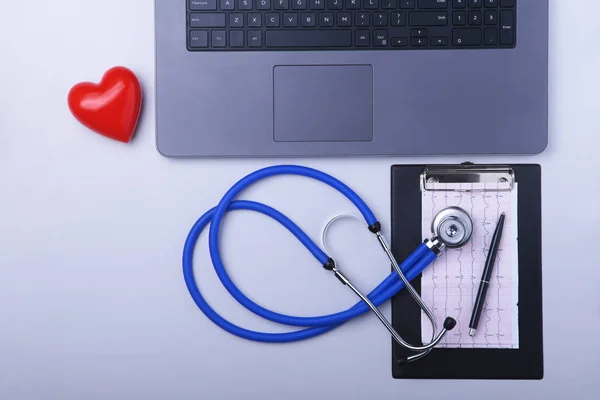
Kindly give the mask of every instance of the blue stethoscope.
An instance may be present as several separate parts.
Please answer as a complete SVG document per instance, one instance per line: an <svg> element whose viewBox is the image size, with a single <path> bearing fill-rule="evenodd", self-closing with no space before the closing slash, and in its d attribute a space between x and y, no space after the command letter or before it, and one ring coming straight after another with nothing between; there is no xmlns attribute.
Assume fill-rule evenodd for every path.
<svg viewBox="0 0 600 400"><path fill-rule="evenodd" d="M217 325L229 333L253 341L277 343L299 341L320 335L336 328L349 320L372 310L386 327L398 344L416 353L401 360L399 364L405 364L421 358L430 352L456 324L455 320L449 317L444 321L443 328L436 336L437 326L433 314L422 300L417 292L409 282L414 279L437 258L447 245L439 236L427 239L409 256L399 266L381 232L381 225L364 201L350 188L332 176L317 170L301 166L289 165L280 165L257 170L239 181L226 193L217 206L211 209L198 219L190 231L185 243L182 260L184 277L189 292L195 303L206 316ZM228 275L222 260L219 247L219 232L225 213L236 210L248 210L261 213L277 221L291 232L313 255L324 269L332 272L345 285L354 291L362 300L349 309L334 314L312 317L302 317L280 314L267 309L255 303L237 288ZM277 175L297 175L315 179L328 185L337 190L353 203L361 213L367 224L369 231L375 235L391 262L395 270L368 295L362 294L340 270L333 259L317 245L290 219L278 211L264 204L252 201L234 200L241 192L256 182ZM209 240L210 257L219 279L231 295L242 305L253 313L270 321L291 326L305 328L297 331L285 333L271 333L252 331L238 326L226 320L213 310L199 291L193 272L193 261L194 251L199 235L210 223ZM430 343L422 346L413 346L406 342L393 328L377 307L392 298L404 288L408 289L411 295L428 317L433 327L434 334Z"/></svg>

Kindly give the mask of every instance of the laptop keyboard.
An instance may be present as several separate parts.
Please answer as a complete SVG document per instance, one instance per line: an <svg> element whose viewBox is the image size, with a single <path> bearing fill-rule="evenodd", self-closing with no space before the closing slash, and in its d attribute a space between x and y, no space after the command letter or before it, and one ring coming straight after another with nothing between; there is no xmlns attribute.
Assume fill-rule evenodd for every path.
<svg viewBox="0 0 600 400"><path fill-rule="evenodd" d="M388 50L513 48L516 44L516 0L187 0L187 46L189 51L343 50Z"/></svg>

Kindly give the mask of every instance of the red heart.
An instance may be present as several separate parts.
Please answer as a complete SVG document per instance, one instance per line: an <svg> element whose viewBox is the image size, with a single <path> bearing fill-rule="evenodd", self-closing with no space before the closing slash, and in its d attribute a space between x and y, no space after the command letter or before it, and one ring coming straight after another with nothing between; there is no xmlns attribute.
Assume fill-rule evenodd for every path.
<svg viewBox="0 0 600 400"><path fill-rule="evenodd" d="M142 92L139 81L133 72L123 67L114 67L106 72L99 84L85 82L75 85L69 92L68 101L71 112L80 123L92 130L107 137L123 142L128 143L132 138L136 128L141 110Z"/></svg>

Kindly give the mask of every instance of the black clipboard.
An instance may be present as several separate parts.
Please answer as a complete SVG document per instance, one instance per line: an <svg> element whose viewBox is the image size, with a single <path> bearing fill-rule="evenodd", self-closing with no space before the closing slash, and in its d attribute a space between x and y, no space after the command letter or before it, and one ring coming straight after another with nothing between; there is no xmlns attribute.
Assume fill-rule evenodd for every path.
<svg viewBox="0 0 600 400"><path fill-rule="evenodd" d="M542 269L541 168L538 164L493 165L475 165L470 162L458 165L392 165L391 170L391 230L392 252L399 261L403 260L422 242L421 225L421 186L427 170L448 171L448 176L465 173L462 178L478 180L477 171L509 170L518 184L518 236L519 294L519 349L434 348L426 357L404 366L398 365L398 358L413 354L392 340L392 374L395 379L499 379L526 380L543 379ZM404 339L413 344L421 344L421 310L407 291L403 290L392 299L392 325ZM421 288L419 275L412 283L419 294Z"/></svg>

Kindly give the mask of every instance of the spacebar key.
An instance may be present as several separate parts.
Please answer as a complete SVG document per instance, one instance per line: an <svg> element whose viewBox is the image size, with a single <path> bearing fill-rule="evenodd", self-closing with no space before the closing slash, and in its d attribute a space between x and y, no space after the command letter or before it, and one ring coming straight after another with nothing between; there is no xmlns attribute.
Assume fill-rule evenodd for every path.
<svg viewBox="0 0 600 400"><path fill-rule="evenodd" d="M269 47L349 47L352 45L352 35L350 30L266 30L266 46Z"/></svg>

